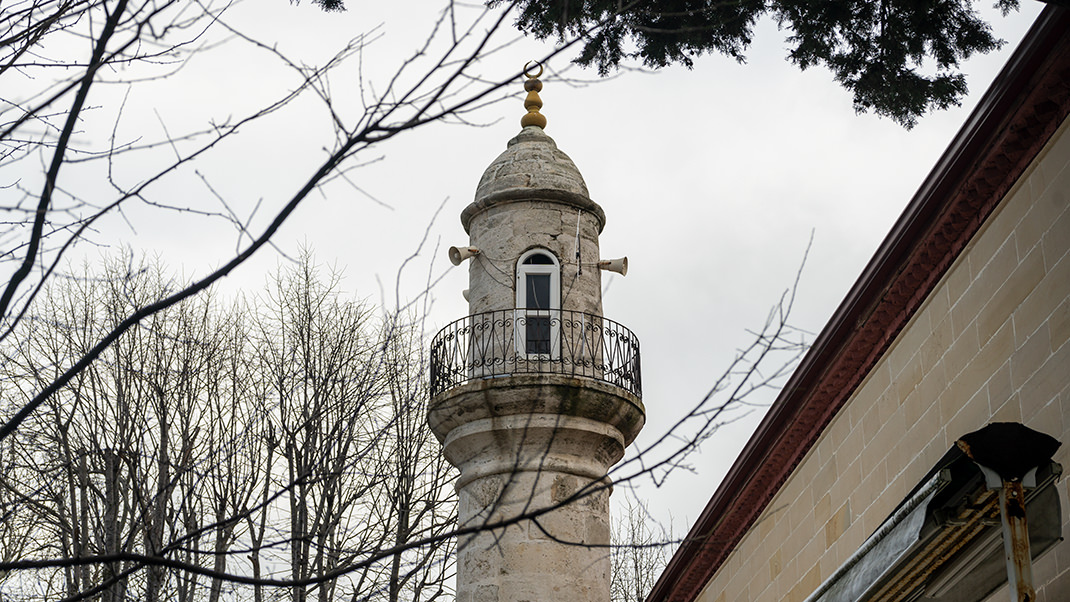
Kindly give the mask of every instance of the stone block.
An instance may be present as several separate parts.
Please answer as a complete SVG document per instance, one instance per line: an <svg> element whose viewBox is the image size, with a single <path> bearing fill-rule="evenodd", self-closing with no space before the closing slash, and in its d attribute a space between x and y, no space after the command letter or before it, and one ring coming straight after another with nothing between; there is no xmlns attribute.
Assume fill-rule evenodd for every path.
<svg viewBox="0 0 1070 602"><path fill-rule="evenodd" d="M1064 344L1034 373L1024 383L1019 392L1023 418L1027 424L1032 424L1033 417L1048 404L1058 400L1060 395L1070 386L1070 372L1067 368L1070 364L1070 345Z"/></svg>
<svg viewBox="0 0 1070 602"><path fill-rule="evenodd" d="M991 297L977 315L977 321L979 341L983 344L1007 322L1012 314L1042 280L1045 272L1043 253L1039 249L1035 249L1025 257L1006 281L991 291Z"/></svg>
<svg viewBox="0 0 1070 602"><path fill-rule="evenodd" d="M778 548L769 555L768 567L769 569L769 580L775 580L779 576L782 570L782 564L780 555L782 551Z"/></svg>
<svg viewBox="0 0 1070 602"><path fill-rule="evenodd" d="M802 602L815 590L822 584L820 567L819 563L814 565L808 569L804 575L790 591L786 599L789 602Z"/></svg>
<svg viewBox="0 0 1070 602"><path fill-rule="evenodd" d="M921 343L920 360L923 372L927 375L942 359L953 339L953 331L950 314L948 314L934 324L933 328L928 337Z"/></svg>
<svg viewBox="0 0 1070 602"><path fill-rule="evenodd" d="M851 523L851 518L850 505L849 501L844 501L837 509L830 519L826 521L824 525L825 543L826 549L831 547L846 531L849 527Z"/></svg>
<svg viewBox="0 0 1070 602"><path fill-rule="evenodd" d="M1052 351L1048 329L1046 323L1043 324L1014 351L1010 358L1011 372L1015 381L1024 382L1034 374L1047 360L1051 355Z"/></svg>
<svg viewBox="0 0 1070 602"><path fill-rule="evenodd" d="M1011 231L1000 233L987 229L975 236L970 252L972 287L980 280L990 286L997 286L1006 281L1019 262L1018 249L1015 232ZM1008 213L1002 211L1000 215Z"/></svg>
<svg viewBox="0 0 1070 602"><path fill-rule="evenodd" d="M1070 293L1065 300L1054 310L1050 318L1049 325L1049 334L1053 353L1059 349L1070 340Z"/></svg>
<svg viewBox="0 0 1070 602"><path fill-rule="evenodd" d="M946 287L948 292L950 307L950 313L952 317L953 335L957 336L962 332L964 325L963 318L972 320L972 316L975 312L956 312L956 308L963 300L972 281L969 257L968 255L961 255L951 267L945 277Z"/></svg>
<svg viewBox="0 0 1070 602"><path fill-rule="evenodd" d="M1063 211L1044 235L1042 243L1046 264L1049 268L1067 256L1070 246L1070 194L1065 189L1056 187L1051 190L1049 194L1044 197L1043 202L1062 207ZM1070 186L1070 167L1066 167L1060 177L1060 186Z"/></svg>
<svg viewBox="0 0 1070 602"><path fill-rule="evenodd" d="M1053 314L1070 295L1070 256L1052 266L1039 283L1014 311L1012 318L1015 330L1016 345L1019 346L1043 324L1051 318Z"/></svg>

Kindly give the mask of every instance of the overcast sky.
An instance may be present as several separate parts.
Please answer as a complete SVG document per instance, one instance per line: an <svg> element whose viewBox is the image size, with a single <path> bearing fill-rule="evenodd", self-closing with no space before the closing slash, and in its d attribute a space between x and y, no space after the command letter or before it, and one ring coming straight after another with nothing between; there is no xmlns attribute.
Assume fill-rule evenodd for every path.
<svg viewBox="0 0 1070 602"><path fill-rule="evenodd" d="M575 162L608 220L600 242L603 258L629 256L630 275L606 280L605 315L634 331L642 341L644 401L649 419L642 441L653 439L701 397L793 280L812 234L813 242L798 291L792 324L818 333L1041 8L1039 2L1026 2L1020 13L1004 18L986 8L998 35L1009 42L1002 50L966 63L971 93L961 108L927 116L910 132L885 119L853 113L850 96L821 68L802 72L785 61L785 34L768 21L759 26L745 66L716 55L697 60L693 70L672 67L655 74L629 70L607 81L568 65L568 52L550 60L542 94L548 133ZM467 266L451 268L444 248L468 242L458 217L473 195L481 173L519 130L523 93L519 79L509 90L511 97L465 116L469 123L433 124L396 137L347 164L346 180L335 180L307 201L274 238L286 255L308 246L320 262L345 270L347 292L394 305L396 272L427 232L427 243L405 272L399 291L402 302L417 297L428 277L441 279L432 290L428 334L466 314ZM155 138L238 117L295 87L297 78L266 50L233 38L224 44L193 55L177 74L163 81L104 88L89 100L94 107L78 140L84 145L106 145L112 135L121 140ZM336 111L352 122L360 116L361 82L365 96L384 90L390 77L434 27L438 1L374 2L351 0L345 14L322 14L311 3L239 2L222 20L306 65L323 61L354 35L373 31L374 41L329 80ZM151 191L155 201L220 209L217 194L239 215L255 229L301 185L335 141L324 104L311 97L274 114L230 140L192 170ZM96 241L110 248L128 244L192 278L232 255L239 241L230 225L145 207L132 209L101 226ZM692 472L679 472L660 491L645 482L636 494L652 501L660 518L672 515L678 535L691 525L762 415L762 406L703 445ZM475 68L486 80L501 80L553 46L521 39L509 30L494 40L503 46ZM223 290L258 289L282 258L267 249L223 284ZM77 166L65 171L59 184L82 195L107 194L101 177ZM131 183L164 155L116 164L113 177ZM403 81L413 82L442 45L435 43ZM473 79L465 93L484 85ZM209 31L202 42L221 39ZM92 258L105 251L85 249Z"/></svg>

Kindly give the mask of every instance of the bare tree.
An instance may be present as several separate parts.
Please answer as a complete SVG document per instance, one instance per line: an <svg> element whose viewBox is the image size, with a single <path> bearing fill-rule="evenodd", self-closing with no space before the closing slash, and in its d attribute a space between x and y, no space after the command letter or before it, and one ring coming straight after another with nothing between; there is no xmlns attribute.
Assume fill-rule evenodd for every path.
<svg viewBox="0 0 1070 602"><path fill-rule="evenodd" d="M213 377L211 366L222 349L205 314L211 299L205 296L198 304L183 304L153 315L150 321L119 339L102 359L80 374L15 440L24 468L19 489L26 496L8 509L47 516L28 534L62 559L91 555L112 556L135 549L157 554L177 534L198 528L199 480L193 473L195 462L206 460L199 439L207 414L201 406L210 392L203 379ZM25 346L5 346L5 405L16 405L50 379L66 358L83 351L98 335L166 285L160 274L148 268L124 274L126 265L113 264L104 279L74 281L49 289L39 315L51 315L51 321L35 318ZM118 562L66 568L63 580L68 595L75 595L91 584L114 578L114 584L104 589L104 599L124 599L130 582L122 575L130 563ZM147 599L158 599L165 578L161 567L151 567L138 587Z"/></svg>
<svg viewBox="0 0 1070 602"><path fill-rule="evenodd" d="M225 308L209 294L168 308L126 333L6 442L0 498L7 516L3 544L9 561L44 556L60 562L8 583L6 592L25 592L28 581L51 584L52 597L77 599L100 593L105 600L140 599L219 600L229 584L228 569L254 576L250 597L266 600L260 581L277 581L284 566L291 600L349 599L432 600L450 592L445 580L451 575L452 473L423 424L426 401L426 375L419 327L392 316L380 318L366 305L340 297L336 276L323 280L307 260L279 276L268 295ZM4 344L2 406L19 406L65 357L78 352L145 297L157 295L169 282L159 269L112 262L102 277L58 282L37 299L42 311L19 327L18 338L33 343L23 348ZM380 551L402 547L417 539L432 540L396 555L385 554L343 578L319 579ZM137 559L173 559L182 569Z"/></svg>
<svg viewBox="0 0 1070 602"><path fill-rule="evenodd" d="M613 602L643 602L667 563L670 555L670 547L675 545L671 527L667 529L654 518L640 501L628 496L621 514L614 519L612 531L611 572L610 595Z"/></svg>
<svg viewBox="0 0 1070 602"><path fill-rule="evenodd" d="M391 602L451 599L455 541L449 535L455 526L456 502L453 491L454 471L441 453L440 446L425 423L430 393L426 376L427 362L420 321L393 314L384 321L382 338L384 342L385 378L389 386L390 420L386 426L379 457L384 464L379 471L385 478L389 506L375 508L373 512L392 534L394 547L403 548L409 541L426 540L429 544L391 557L389 565L387 600Z"/></svg>
<svg viewBox="0 0 1070 602"><path fill-rule="evenodd" d="M338 301L335 282L319 283L307 262L298 271L279 278L272 296L269 322L260 325L258 346L265 377L271 381L279 408L274 413L279 439L279 456L286 470L275 477L280 490L294 483L288 494L286 514L289 518L290 556L288 563L293 581L300 581L334 567L348 544L344 520L377 477L356 474L350 469L357 459L367 454L375 435L368 417L374 414L381 392L372 361L376 340L363 335L371 318L370 309ZM322 584L319 599L330 600L333 583ZM307 598L304 586L295 586L293 600L302 602Z"/></svg>

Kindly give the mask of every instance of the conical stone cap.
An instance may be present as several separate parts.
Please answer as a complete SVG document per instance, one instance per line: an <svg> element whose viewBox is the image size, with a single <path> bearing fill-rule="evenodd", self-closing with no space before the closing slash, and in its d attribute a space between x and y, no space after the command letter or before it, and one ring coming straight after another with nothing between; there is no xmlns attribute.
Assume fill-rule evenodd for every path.
<svg viewBox="0 0 1070 602"><path fill-rule="evenodd" d="M495 159L485 171L477 187L474 201L461 213L461 220L467 232L471 220L474 216L492 206L519 201L546 201L571 205L597 216L601 230L605 222L604 211L590 198L584 179L573 162L539 126L528 126L508 142L507 149Z"/></svg>

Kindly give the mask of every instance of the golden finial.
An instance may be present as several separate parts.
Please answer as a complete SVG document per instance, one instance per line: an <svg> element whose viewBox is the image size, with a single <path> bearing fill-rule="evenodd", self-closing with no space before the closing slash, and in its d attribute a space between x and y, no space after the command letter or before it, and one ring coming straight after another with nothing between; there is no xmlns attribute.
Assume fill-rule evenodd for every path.
<svg viewBox="0 0 1070 602"><path fill-rule="evenodd" d="M547 118L538 111L543 105L538 93L542 88L542 84L539 78L543 72L543 67L541 63L535 62L539 69L537 74L533 75L529 72L530 61L525 64L523 72L527 79L524 83L524 88L528 93L525 100L524 105L528 112L521 118L521 126L525 127L533 125L545 129Z"/></svg>

